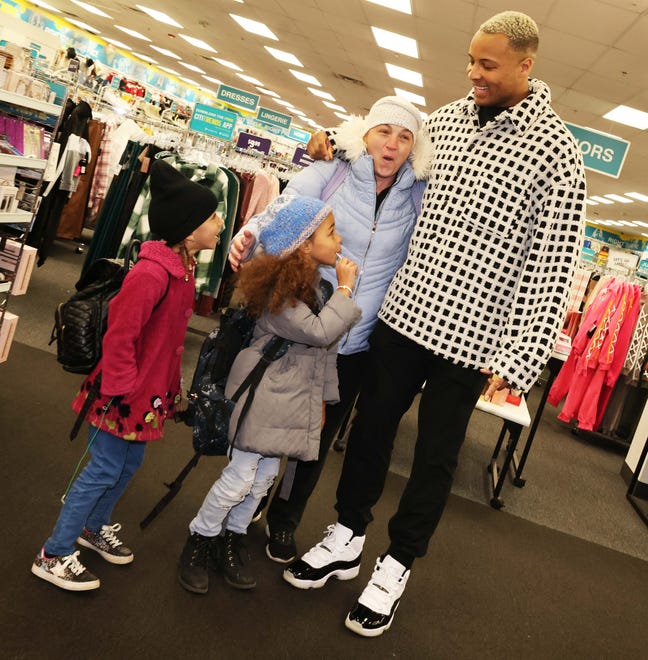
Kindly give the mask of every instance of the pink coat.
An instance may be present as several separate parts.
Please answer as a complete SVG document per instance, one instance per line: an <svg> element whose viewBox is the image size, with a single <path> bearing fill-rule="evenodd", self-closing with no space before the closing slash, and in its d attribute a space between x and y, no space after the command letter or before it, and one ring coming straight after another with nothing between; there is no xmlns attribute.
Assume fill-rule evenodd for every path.
<svg viewBox="0 0 648 660"><path fill-rule="evenodd" d="M94 401L86 417L86 421L126 440L155 440L162 437L164 421L172 415L180 397L181 364L187 325L192 312L194 293L194 280L192 275L185 281L185 269L180 256L160 241L148 241L143 244L138 261L127 276L119 293L110 303L107 330L103 342L103 355L98 365L84 382L72 405L76 413L80 411L94 382L98 372L102 371L101 396ZM105 415L103 408L110 402Z"/></svg>

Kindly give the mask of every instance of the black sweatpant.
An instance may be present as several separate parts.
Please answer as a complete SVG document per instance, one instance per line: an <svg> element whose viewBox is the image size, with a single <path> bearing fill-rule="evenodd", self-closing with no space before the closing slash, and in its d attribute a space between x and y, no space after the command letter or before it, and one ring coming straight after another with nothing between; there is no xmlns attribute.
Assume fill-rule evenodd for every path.
<svg viewBox="0 0 648 660"><path fill-rule="evenodd" d="M396 513L389 522L390 545L388 553L408 568L416 558L425 555L430 540L445 508L468 422L487 377L478 371L459 367L406 338L379 321L371 337L368 365L358 404L358 412L351 430L337 493L338 521L362 536L373 518L371 510L382 494L399 422L425 383L419 406L417 437L412 469Z"/></svg>
<svg viewBox="0 0 648 660"><path fill-rule="evenodd" d="M266 519L270 529L295 531L299 524L308 501L318 481L331 445L344 419L353 407L360 389L367 362L368 352L361 352L350 355L337 354L337 365L340 401L336 404L326 406L326 417L320 440L319 456L317 460L306 462L292 459L287 462L285 473L276 489L266 515Z"/></svg>

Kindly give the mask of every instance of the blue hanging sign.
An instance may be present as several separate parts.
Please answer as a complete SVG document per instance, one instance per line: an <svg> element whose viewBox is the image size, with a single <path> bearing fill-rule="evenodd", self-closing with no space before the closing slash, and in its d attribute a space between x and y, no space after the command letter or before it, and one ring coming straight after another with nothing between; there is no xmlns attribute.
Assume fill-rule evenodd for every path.
<svg viewBox="0 0 648 660"><path fill-rule="evenodd" d="M204 134L209 135L225 140L230 140L232 137L237 118L237 114L202 104L196 104L189 126L190 129Z"/></svg>
<svg viewBox="0 0 648 660"><path fill-rule="evenodd" d="M287 130L290 126L293 117L260 106L257 113L257 118L258 120Z"/></svg>
<svg viewBox="0 0 648 660"><path fill-rule="evenodd" d="M585 167L589 169L615 178L619 177L631 142L611 135L565 122L566 126L574 136L581 150Z"/></svg>
<svg viewBox="0 0 648 660"><path fill-rule="evenodd" d="M287 137L295 141L303 143L307 143L311 138L311 134L308 132L299 128L291 127L289 130Z"/></svg>
<svg viewBox="0 0 648 660"><path fill-rule="evenodd" d="M218 91L217 98L225 103L251 111L256 110L259 102L260 96L255 94L224 85L220 85Z"/></svg>

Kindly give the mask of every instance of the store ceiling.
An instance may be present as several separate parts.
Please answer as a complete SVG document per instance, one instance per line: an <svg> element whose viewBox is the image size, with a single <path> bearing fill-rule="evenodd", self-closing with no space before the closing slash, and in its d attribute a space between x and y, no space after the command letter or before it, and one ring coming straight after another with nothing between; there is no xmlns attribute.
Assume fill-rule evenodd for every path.
<svg viewBox="0 0 648 660"><path fill-rule="evenodd" d="M119 24L137 31L151 39L153 45L166 48L225 84L258 93L255 86L236 76L234 72L209 58L218 57L236 63L241 69L323 126L336 125L342 120L289 71L291 66L272 57L264 46L292 53L303 63L302 71L316 77L347 113L364 114L377 97L394 93L395 86L424 96L426 112L466 94L471 87L465 73L469 41L481 22L500 10L513 9L528 13L539 23L541 38L540 53L533 73L550 85L555 109L564 120L623 138L632 142L619 180L588 170L588 194L593 195L633 192L648 194L648 133L601 118L619 103L648 112L648 0L412 0L412 15L385 8L365 0L193 0L139 0L145 6L167 13L183 26L182 30L157 22L133 6L111 0L92 3L111 16L110 20L96 16L68 0L48 0L49 4L61 10L65 16L86 22L101 31L100 37L114 38L188 78L215 89L201 74L186 69L176 61L151 49L149 43L134 38L114 27ZM648 222L648 203L588 206L588 219ZM377 47L370 25L417 39L420 60ZM389 78L386 62L423 73L423 88ZM246 32L229 14L233 14L265 23L278 38L278 42ZM201 39L218 51L217 55L198 49L178 36L178 32ZM612 231L648 236L648 227L613 227ZM261 93L263 106L291 112Z"/></svg>

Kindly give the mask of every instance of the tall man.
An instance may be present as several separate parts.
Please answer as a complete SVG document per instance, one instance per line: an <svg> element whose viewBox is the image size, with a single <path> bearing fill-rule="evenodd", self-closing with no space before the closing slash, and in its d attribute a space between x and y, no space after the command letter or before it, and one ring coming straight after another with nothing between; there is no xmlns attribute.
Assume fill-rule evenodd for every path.
<svg viewBox="0 0 648 660"><path fill-rule="evenodd" d="M419 406L418 431L412 470L396 512L389 522L390 546L377 560L371 579L345 620L346 627L363 636L377 636L390 627L415 558L424 556L447 502L466 428L479 395L488 379L487 398L505 384L527 391L536 380L548 359L562 323L581 245L584 216L585 178L579 147L551 107L549 89L543 82L529 78L538 48L538 27L530 17L517 12L502 12L482 24L470 43L467 72L473 87L469 95L434 112L426 123L435 153L422 208L410 242L407 258L391 283L370 342L368 375L363 386L337 492L338 520L325 539L286 569L284 579L300 588L322 587L330 576L348 580L358 575L365 531L372 518L371 510L382 494L398 424L425 383Z"/></svg>

